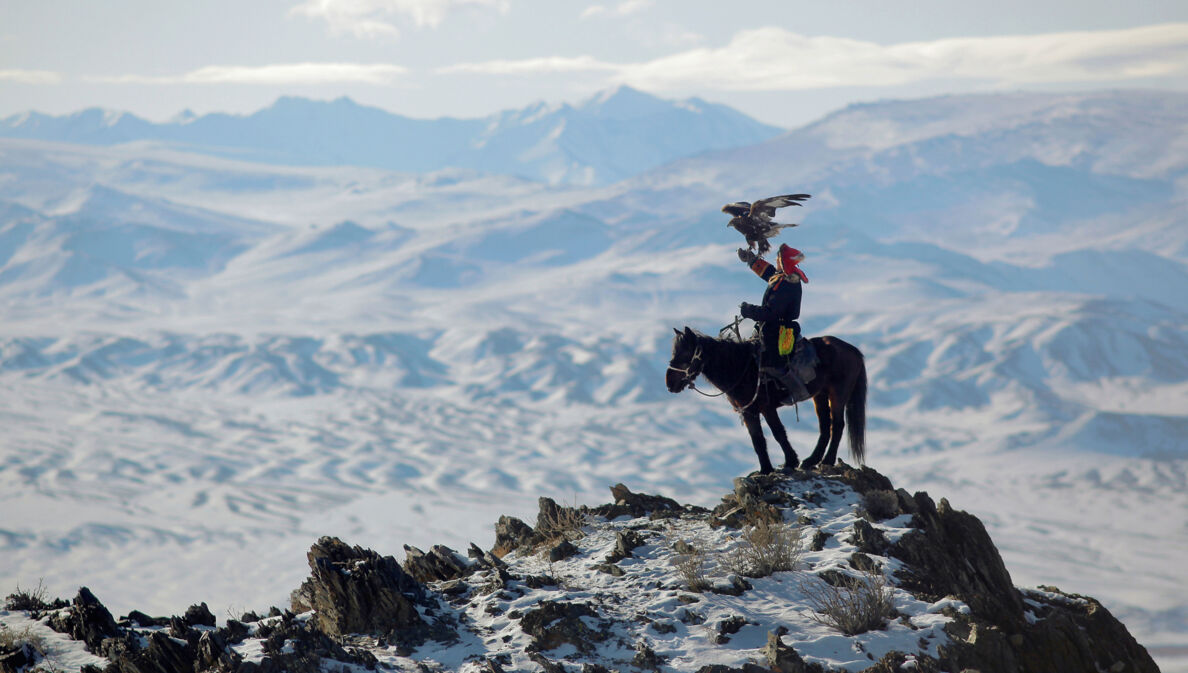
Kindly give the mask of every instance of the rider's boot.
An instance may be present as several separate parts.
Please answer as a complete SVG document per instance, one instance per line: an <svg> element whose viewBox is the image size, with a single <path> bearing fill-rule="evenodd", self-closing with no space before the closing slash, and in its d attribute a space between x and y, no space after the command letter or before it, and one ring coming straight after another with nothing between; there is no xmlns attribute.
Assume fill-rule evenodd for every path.
<svg viewBox="0 0 1188 673"><path fill-rule="evenodd" d="M771 377L781 382L787 392L787 396L783 402L785 404L793 404L809 399L811 396L805 385L795 373L790 369L771 367L762 367L761 371Z"/></svg>

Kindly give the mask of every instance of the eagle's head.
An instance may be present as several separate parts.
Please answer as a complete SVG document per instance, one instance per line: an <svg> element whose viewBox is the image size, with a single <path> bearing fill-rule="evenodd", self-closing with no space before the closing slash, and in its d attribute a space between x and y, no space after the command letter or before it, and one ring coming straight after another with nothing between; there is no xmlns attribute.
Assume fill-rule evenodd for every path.
<svg viewBox="0 0 1188 673"><path fill-rule="evenodd" d="M745 234L749 233L753 228L748 215L739 215L734 217L727 223L726 227L732 227Z"/></svg>

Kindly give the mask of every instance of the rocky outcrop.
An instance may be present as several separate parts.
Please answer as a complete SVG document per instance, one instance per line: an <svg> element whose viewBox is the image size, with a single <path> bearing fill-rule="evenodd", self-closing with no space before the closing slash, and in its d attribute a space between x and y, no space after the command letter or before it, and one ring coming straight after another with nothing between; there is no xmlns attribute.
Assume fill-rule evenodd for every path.
<svg viewBox="0 0 1188 673"><path fill-rule="evenodd" d="M88 650L98 653L103 639L119 636L120 630L111 614L87 587L81 587L70 607L54 613L50 618L49 623L54 630L65 634L76 640L85 642Z"/></svg>
<svg viewBox="0 0 1188 673"><path fill-rule="evenodd" d="M504 515L500 517L495 526L495 542L492 552L495 556L502 557L511 552L524 547L532 547L544 541L543 536L537 534L535 530L518 518Z"/></svg>
<svg viewBox="0 0 1188 673"><path fill-rule="evenodd" d="M694 511L701 509L692 506L682 505L673 499L662 496L635 493L622 483L618 483L610 488L613 503L589 509L592 514L610 519L626 516L633 518L647 517L652 518L663 518L678 515L687 511Z"/></svg>
<svg viewBox="0 0 1188 673"><path fill-rule="evenodd" d="M1050 673L1080 673L1084 671L1107 671L1119 673L1158 673L1158 668L1147 652L1109 612L1095 599L1065 594L1049 586L1050 592L1026 591L1026 603L1035 621L1014 633L975 614L961 617L947 629L954 641L940 648L940 664L957 670L974 669L985 672Z"/></svg>
<svg viewBox="0 0 1188 673"><path fill-rule="evenodd" d="M523 631L532 637L532 647L537 650L551 650L567 644L571 645L580 652L590 652L596 644L607 639L608 635L604 630L593 628L582 619L598 620L599 614L585 603L542 601L538 607L525 613L519 622Z"/></svg>
<svg viewBox="0 0 1188 673"><path fill-rule="evenodd" d="M328 536L317 541L307 554L311 575L292 595L292 612L273 608L265 619L252 613L219 627L206 604L193 605L180 616L159 619L134 611L118 622L85 587L70 605L56 601L47 622L110 661L105 673L320 673L344 667L441 670L412 657L459 647L464 670L655 671L826 673L829 659L813 643L844 638L870 661L866 673L977 671L984 673L1153 673L1158 670L1146 651L1098 601L1049 588L1018 590L979 519L920 493L910 495L873 470L838 466L811 473L742 476L714 512L614 486L615 503L594 508L564 507L542 497L539 530L508 516L496 525L496 548L489 552L472 545L465 556L438 544L426 552L407 546L405 563ZM820 603L788 609L780 600L799 600L807 586L820 587L824 596L850 596L862 577L886 589L895 600L874 626L851 630L823 619ZM747 535L767 527L793 531L809 560L755 575L750 583L729 556L749 544L770 544ZM0 650L0 673L38 664L27 647ZM720 646L712 655L733 665L691 663L680 638L696 638L694 649ZM717 576L707 578L698 563L712 553ZM443 647L423 649L429 640L441 641ZM748 652L730 641L754 643Z"/></svg>
<svg viewBox="0 0 1188 673"><path fill-rule="evenodd" d="M1006 629L1016 632L1024 625L1023 603L997 550L979 519L969 514L952 509L944 498L937 507L926 493L917 493L914 498L917 511L912 520L914 530L903 536L889 551L890 555L903 561L908 568L899 574L900 585L916 594L935 600L948 596L955 596L968 604L973 612Z"/></svg>
<svg viewBox="0 0 1188 673"><path fill-rule="evenodd" d="M318 628L326 634L339 636L352 633L387 635L399 633L405 636L422 631L425 625L416 608L416 603L425 597L424 587L402 569L399 563L391 556L382 556L371 550L346 544L337 538L323 536L306 555L312 575L292 594L292 606L295 612L314 611Z"/></svg>
<svg viewBox="0 0 1188 673"><path fill-rule="evenodd" d="M6 647L0 645L0 673L19 673L36 662L37 654L33 647L25 642Z"/></svg>
<svg viewBox="0 0 1188 673"><path fill-rule="evenodd" d="M422 583L434 581L444 581L463 577L473 572L472 564L453 550L442 545L434 545L428 554L415 547L408 545L404 545L406 559L402 567L416 581Z"/></svg>

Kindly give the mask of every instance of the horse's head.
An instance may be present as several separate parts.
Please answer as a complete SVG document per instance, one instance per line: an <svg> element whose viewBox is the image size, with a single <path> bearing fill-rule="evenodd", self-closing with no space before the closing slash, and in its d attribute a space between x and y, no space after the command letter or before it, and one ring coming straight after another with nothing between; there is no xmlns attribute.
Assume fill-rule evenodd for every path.
<svg viewBox="0 0 1188 673"><path fill-rule="evenodd" d="M671 393L679 393L687 387L701 374L704 363L702 359L702 348L696 335L688 326L683 332L673 329L676 335L673 344L673 351L666 374L666 386Z"/></svg>

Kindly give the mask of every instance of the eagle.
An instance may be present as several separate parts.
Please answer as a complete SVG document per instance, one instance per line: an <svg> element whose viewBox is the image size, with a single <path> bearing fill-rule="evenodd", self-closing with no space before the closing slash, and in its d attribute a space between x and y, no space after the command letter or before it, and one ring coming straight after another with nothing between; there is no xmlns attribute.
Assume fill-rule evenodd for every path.
<svg viewBox="0 0 1188 673"><path fill-rule="evenodd" d="M775 235L783 228L797 226L797 223L780 223L773 221L776 209L790 205L801 206L801 201L810 198L810 194L789 194L760 199L753 203L742 201L724 205L721 211L733 216L726 226L736 229L743 234L750 248L757 251L760 256L766 253L771 247L767 240Z"/></svg>

